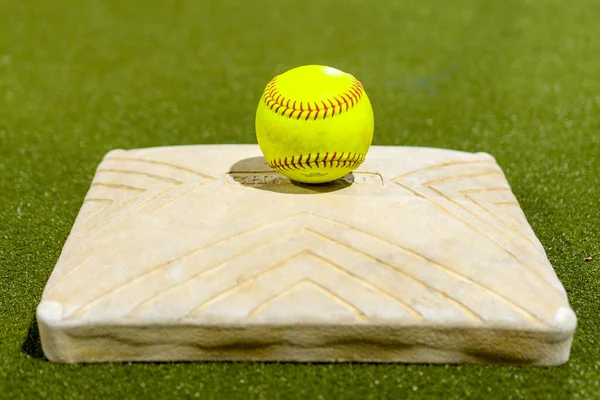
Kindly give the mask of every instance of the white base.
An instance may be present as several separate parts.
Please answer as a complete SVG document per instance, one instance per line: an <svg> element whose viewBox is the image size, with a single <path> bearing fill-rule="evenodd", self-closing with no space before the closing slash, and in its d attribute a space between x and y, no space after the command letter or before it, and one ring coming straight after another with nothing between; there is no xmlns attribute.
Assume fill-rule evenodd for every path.
<svg viewBox="0 0 600 400"><path fill-rule="evenodd" d="M169 147L110 152L100 165L73 228L45 290L37 314L44 352L51 361L65 362L216 360L346 361L450 363L505 363L557 365L568 361L576 320L563 288L493 157L439 149L373 146L361 168L337 182L317 186L293 183L267 167L256 144Z"/></svg>

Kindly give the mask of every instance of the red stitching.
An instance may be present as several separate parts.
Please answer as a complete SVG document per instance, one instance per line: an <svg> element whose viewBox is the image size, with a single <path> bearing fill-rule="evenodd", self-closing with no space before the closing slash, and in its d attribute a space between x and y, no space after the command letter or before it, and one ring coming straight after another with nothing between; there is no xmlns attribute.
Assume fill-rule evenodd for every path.
<svg viewBox="0 0 600 400"><path fill-rule="evenodd" d="M327 163L329 160L329 167L333 169L333 161L337 162L335 168L339 168L341 163L343 168L357 168L364 160L366 155L357 153L340 153L334 152L330 158L329 153L328 151L319 161L320 153L317 153L311 165L312 154L306 155L306 161L302 161L305 155L299 155L296 161L296 156L292 156L290 161L288 161L288 157L278 158L268 161L268 164L274 169L278 171L284 171L299 170L301 169L327 167ZM321 167L318 162L323 162Z"/></svg>
<svg viewBox="0 0 600 400"><path fill-rule="evenodd" d="M332 115L332 118L335 114L335 106L331 100L332 99L328 99L329 102L331 106L330 108L332 111L331 117Z"/></svg>
<svg viewBox="0 0 600 400"><path fill-rule="evenodd" d="M309 101L307 104L307 111L308 113L305 119L306 122L310 117L310 115L312 111Z"/></svg>
<svg viewBox="0 0 600 400"><path fill-rule="evenodd" d="M352 160L350 156L344 161L344 167L347 167L351 165L352 164Z"/></svg>
<svg viewBox="0 0 600 400"><path fill-rule="evenodd" d="M356 94L353 90L350 90L348 94L351 96L354 102L354 104L359 101L358 100Z"/></svg>
<svg viewBox="0 0 600 400"><path fill-rule="evenodd" d="M346 104L346 110L348 107L345 98L342 97L342 100L344 101L340 101L337 97L335 98L339 105L339 113L341 114L343 110L343 105Z"/></svg>
<svg viewBox="0 0 600 400"><path fill-rule="evenodd" d="M354 106L354 101L352 96L348 93L343 93L345 94L340 95L344 98L346 106L346 112L352 106ZM350 103L352 104L349 104Z"/></svg>
<svg viewBox="0 0 600 400"><path fill-rule="evenodd" d="M354 78L351 83L347 91L337 96L325 100L330 103L328 106L324 100L320 100L323 106L322 109L317 102L313 102L314 110L311 106L310 102L306 102L308 109L305 109L303 102L299 102L299 105L295 99L290 107L292 100L285 97L278 91L277 84L277 75L267 84L264 94L264 101L267 106L276 113L286 117L286 111L291 110L287 118L291 118L298 110L297 121L303 116L304 111L308 111L305 120L308 120L314 111L314 120L317 120L320 112L323 112L323 119L327 118L329 109L331 110L330 117L336 116L336 108L339 115L344 111L343 106L346 105L345 112L358 103L364 93L362 83ZM332 99L337 103L335 105Z"/></svg>

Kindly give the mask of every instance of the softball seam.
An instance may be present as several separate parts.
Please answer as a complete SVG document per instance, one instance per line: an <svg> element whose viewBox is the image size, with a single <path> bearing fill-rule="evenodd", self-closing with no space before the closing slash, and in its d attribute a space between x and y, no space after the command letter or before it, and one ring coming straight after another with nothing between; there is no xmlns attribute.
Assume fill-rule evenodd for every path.
<svg viewBox="0 0 600 400"><path fill-rule="evenodd" d="M278 91L277 84L277 75L267 85L264 92L263 100L266 106L277 114L290 118L294 117L298 120L304 116L304 120L307 121L313 116L313 120L317 120L321 114L322 119L334 116L352 108L359 102L362 97L364 92L362 84L356 78L352 78L352 82L349 89L340 95L319 102L299 102L285 97Z"/></svg>
<svg viewBox="0 0 600 400"><path fill-rule="evenodd" d="M325 153L321 159L319 159L322 153L317 153L315 157L311 154L297 156L278 158L267 161L268 165L276 171L287 171L327 167L328 162L330 168L357 168L364 160L366 156L365 154L355 153L335 153ZM337 163L334 167L333 163Z"/></svg>

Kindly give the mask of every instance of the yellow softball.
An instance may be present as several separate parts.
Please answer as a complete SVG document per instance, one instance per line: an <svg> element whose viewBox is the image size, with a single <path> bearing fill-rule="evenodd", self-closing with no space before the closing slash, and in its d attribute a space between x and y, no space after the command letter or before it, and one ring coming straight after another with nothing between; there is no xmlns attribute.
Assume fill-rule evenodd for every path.
<svg viewBox="0 0 600 400"><path fill-rule="evenodd" d="M352 75L331 67L318 65L307 65L294 68L276 76L267 84L256 111L255 127L258 144L268 164L275 170L295 181L307 183L320 183L332 181L342 177L358 167L364 160L371 145L374 129L374 119L371 104L361 83Z"/></svg>

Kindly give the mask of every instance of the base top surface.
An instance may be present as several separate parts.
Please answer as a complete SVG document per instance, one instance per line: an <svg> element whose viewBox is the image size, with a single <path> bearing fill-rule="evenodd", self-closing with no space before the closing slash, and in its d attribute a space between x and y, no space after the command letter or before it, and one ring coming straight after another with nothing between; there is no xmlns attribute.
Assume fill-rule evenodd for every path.
<svg viewBox="0 0 600 400"><path fill-rule="evenodd" d="M334 182L318 186L294 183L268 167L257 145L205 145L111 151L100 164L37 310L45 341L69 330L93 339L92 329L186 327L213 328L215 334L193 339L197 342L218 340L219 328L254 328L317 327L313 334L331 343L358 328L363 339L376 335L376 326L393 335L404 328L419 329L424 333L450 329L485 332L491 335L514 332L534 332L550 342L562 343L558 358L567 356L576 322L564 290L493 156L438 149L373 146L363 164L356 171Z"/></svg>

